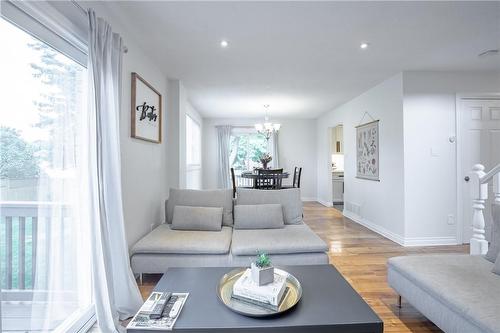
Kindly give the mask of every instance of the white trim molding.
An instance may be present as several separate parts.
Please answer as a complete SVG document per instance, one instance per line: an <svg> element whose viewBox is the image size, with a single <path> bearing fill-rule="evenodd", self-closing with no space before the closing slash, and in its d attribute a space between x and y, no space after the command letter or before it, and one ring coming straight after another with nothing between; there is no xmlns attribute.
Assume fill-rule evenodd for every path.
<svg viewBox="0 0 500 333"><path fill-rule="evenodd" d="M301 197L301 201L306 202L318 202L317 198L311 197Z"/></svg>
<svg viewBox="0 0 500 333"><path fill-rule="evenodd" d="M377 225L370 221L345 209L343 211L343 215L353 221L359 224L364 226L369 229L395 242L400 245L404 246L404 238L400 235L397 234L378 225Z"/></svg>
<svg viewBox="0 0 500 333"><path fill-rule="evenodd" d="M322 205L326 207L330 207L329 208L333 207L333 203L332 202L324 201L324 200L318 198L318 199L314 201L316 201Z"/></svg>
<svg viewBox="0 0 500 333"><path fill-rule="evenodd" d="M406 238L376 224L349 211L344 209L343 211L343 215L354 222L364 226L369 229L390 240L402 246L406 247L429 246L458 245L456 237L410 237Z"/></svg>
<svg viewBox="0 0 500 333"><path fill-rule="evenodd" d="M404 241L404 246L406 247L425 246L433 246L454 245L458 245L456 237L449 236L447 237L413 237L405 238Z"/></svg>

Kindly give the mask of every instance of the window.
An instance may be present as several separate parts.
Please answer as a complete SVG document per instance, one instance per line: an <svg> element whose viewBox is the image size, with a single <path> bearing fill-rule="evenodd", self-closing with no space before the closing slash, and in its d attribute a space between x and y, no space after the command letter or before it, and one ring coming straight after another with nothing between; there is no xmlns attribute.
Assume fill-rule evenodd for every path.
<svg viewBox="0 0 500 333"><path fill-rule="evenodd" d="M190 116L186 114L186 188L195 189L201 189L201 129L199 124Z"/></svg>
<svg viewBox="0 0 500 333"><path fill-rule="evenodd" d="M250 170L261 165L260 158L263 154L267 152L267 142L264 136L252 129L242 128L234 128L231 136L230 145L230 157L231 167L236 170L238 174L245 170Z"/></svg>
<svg viewBox="0 0 500 333"><path fill-rule="evenodd" d="M0 284L2 291L2 329L6 331L72 331L92 313L91 282L87 225L81 217L80 187L82 176L80 153L80 121L86 106L86 68L41 40L35 38L0 17L0 44L5 46L0 53L0 98L2 105L0 112Z"/></svg>

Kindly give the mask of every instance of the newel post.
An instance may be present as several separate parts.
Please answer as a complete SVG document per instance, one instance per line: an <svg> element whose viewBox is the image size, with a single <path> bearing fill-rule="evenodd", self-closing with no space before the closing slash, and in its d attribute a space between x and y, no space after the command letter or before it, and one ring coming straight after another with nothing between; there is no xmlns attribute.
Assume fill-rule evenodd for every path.
<svg viewBox="0 0 500 333"><path fill-rule="evenodd" d="M475 164L471 173L471 182L473 216L472 228L473 234L470 243L470 255L484 255L488 250L488 243L485 238L485 221L483 212L485 207L485 203L488 197L488 184L481 184L481 178L485 175L484 166L480 164Z"/></svg>

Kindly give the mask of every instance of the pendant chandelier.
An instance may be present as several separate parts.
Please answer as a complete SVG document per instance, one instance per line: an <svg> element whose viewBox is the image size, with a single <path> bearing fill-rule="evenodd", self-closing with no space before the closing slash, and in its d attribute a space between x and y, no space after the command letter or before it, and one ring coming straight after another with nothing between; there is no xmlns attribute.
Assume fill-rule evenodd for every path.
<svg viewBox="0 0 500 333"><path fill-rule="evenodd" d="M278 132L281 126L280 124L274 124L269 121L268 111L269 107L269 104L265 104L267 105L264 105L265 110L265 114L264 123L261 123L255 124L255 128L259 134L263 135L266 139L267 140L269 140L274 133Z"/></svg>

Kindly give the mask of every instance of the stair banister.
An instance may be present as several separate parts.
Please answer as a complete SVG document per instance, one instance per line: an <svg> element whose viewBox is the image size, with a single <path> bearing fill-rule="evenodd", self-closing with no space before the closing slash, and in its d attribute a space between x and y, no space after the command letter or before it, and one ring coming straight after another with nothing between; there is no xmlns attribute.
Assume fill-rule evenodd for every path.
<svg viewBox="0 0 500 333"><path fill-rule="evenodd" d="M485 237L485 224L484 213L485 203L488 198L488 183L493 180L494 204L500 205L500 164L495 167L487 173L484 171L485 167L479 163L473 166L470 178L471 182L472 197L473 219L472 228L473 234L470 243L470 255L484 255L488 250L488 243Z"/></svg>
<svg viewBox="0 0 500 333"><path fill-rule="evenodd" d="M481 183L489 183L492 179L495 183L495 178L496 178L498 182L498 177L500 177L500 164L499 164L496 166L491 170L487 173L485 173L481 179ZM484 167L483 165L483 169L484 171Z"/></svg>

